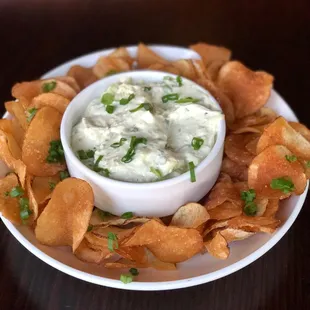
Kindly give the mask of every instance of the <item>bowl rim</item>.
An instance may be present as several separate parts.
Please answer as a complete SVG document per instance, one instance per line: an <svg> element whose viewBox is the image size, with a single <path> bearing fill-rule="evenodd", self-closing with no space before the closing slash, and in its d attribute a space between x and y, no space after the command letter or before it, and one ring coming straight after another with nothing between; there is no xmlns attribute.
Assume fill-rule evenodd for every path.
<svg viewBox="0 0 310 310"><path fill-rule="evenodd" d="M161 77L168 76L177 77L177 75L154 70L132 70L134 71L124 72L106 77L90 85L84 89L75 97L73 99L67 108L62 118L60 132L60 136L66 158L81 172L90 179L94 180L98 183L115 186L121 186L122 188L139 189L153 189L171 186L178 184L185 181L190 181L190 176L189 171L187 171L178 176L168 179L156 182L146 182L136 183L113 179L100 175L89 168L80 161L74 153L70 145L71 143L67 137L71 137L72 128L68 128L68 119L75 110L81 96L87 93L91 93L102 85L107 88L112 84L119 81L122 78L132 77L136 79L146 79L148 75L156 74ZM210 152L195 168L196 175L198 174L213 162L223 146L225 140L226 128L225 115L224 118L219 121L219 126L215 143ZM207 94L220 111L223 112L222 109L216 99L211 95L209 91L205 89L196 83L186 78L182 77L182 79L189 83L195 85L200 90ZM85 109L91 102L85 102Z"/></svg>

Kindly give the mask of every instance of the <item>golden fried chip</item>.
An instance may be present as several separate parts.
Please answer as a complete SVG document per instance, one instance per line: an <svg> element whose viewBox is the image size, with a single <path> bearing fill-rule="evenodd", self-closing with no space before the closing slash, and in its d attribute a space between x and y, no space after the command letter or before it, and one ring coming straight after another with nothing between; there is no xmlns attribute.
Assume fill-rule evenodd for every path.
<svg viewBox="0 0 310 310"><path fill-rule="evenodd" d="M220 234L224 237L227 243L234 242L232 241L242 240L254 235L254 234L255 233L242 230L241 229L231 228L230 229L229 227L222 230L220 230Z"/></svg>
<svg viewBox="0 0 310 310"><path fill-rule="evenodd" d="M81 90L85 88L96 81L97 81L97 78L93 72L92 68L89 68L78 65L75 65L71 67L68 72L67 75L73 77L77 82Z"/></svg>
<svg viewBox="0 0 310 310"><path fill-rule="evenodd" d="M267 198L286 198L291 191L299 195L304 192L306 185L306 177L302 165L297 161L291 162L286 159L286 156L290 156L294 155L284 146L278 145L273 145L268 147L253 159L248 171L248 180L249 188L253 188L259 194ZM288 192L277 189L272 189L270 185L273 179L277 179L280 178L287 178L292 181L294 188L291 188Z"/></svg>
<svg viewBox="0 0 310 310"><path fill-rule="evenodd" d="M235 110L236 118L241 118L254 113L264 106L269 98L273 82L273 76L265 72L261 71L255 72L249 69L241 63L237 61L230 61L221 67L217 80L217 84L222 91L232 100Z"/></svg>
<svg viewBox="0 0 310 310"><path fill-rule="evenodd" d="M220 220L224 220L238 216L242 214L242 210L241 206L228 201L226 201L216 207L209 210L210 217L211 219Z"/></svg>
<svg viewBox="0 0 310 310"><path fill-rule="evenodd" d="M231 133L234 134L240 134L249 133L261 135L266 127L268 126L268 124L266 125L262 125L247 127L242 127L232 131Z"/></svg>
<svg viewBox="0 0 310 310"><path fill-rule="evenodd" d="M292 128L286 120L282 117L279 117L265 129L257 144L257 152L258 154L266 148L271 145L283 145L289 149L294 155L298 157L306 160L310 160L310 142L301 134Z"/></svg>
<svg viewBox="0 0 310 310"><path fill-rule="evenodd" d="M75 251L74 254L77 258L85 262L99 264L104 258L105 253L103 251L96 249L91 248L90 244L89 243L86 239L83 239Z"/></svg>
<svg viewBox="0 0 310 310"><path fill-rule="evenodd" d="M129 55L128 50L124 47L120 47L116 49L110 54L109 53L109 57L114 57L121 58L125 59L127 63L131 66L133 65L134 59Z"/></svg>
<svg viewBox="0 0 310 310"><path fill-rule="evenodd" d="M70 102L70 100L57 94L51 93L43 93L33 98L30 107L29 105L29 109L33 108L37 108L38 109L47 106L54 108L61 113L64 114L65 111Z"/></svg>
<svg viewBox="0 0 310 310"><path fill-rule="evenodd" d="M230 251L227 242L223 236L222 236L220 231L216 232L213 238L209 240L207 240L204 244L209 254L217 258L222 259L227 259L230 253Z"/></svg>
<svg viewBox="0 0 310 310"><path fill-rule="evenodd" d="M35 229L35 233L37 240L43 244L53 246L60 246L65 245L72 246L73 253L75 251L81 242L87 230L93 207L94 199L92 189L88 183L82 180L74 178L67 178L58 184L54 190L51 199L37 220L37 225Z"/></svg>
<svg viewBox="0 0 310 310"><path fill-rule="evenodd" d="M169 63L168 61L158 55L141 42L138 46L137 57L138 68L147 68L151 66L152 64L157 63L168 65Z"/></svg>
<svg viewBox="0 0 310 310"><path fill-rule="evenodd" d="M0 130L6 133L12 134L13 132L13 128L12 121L11 119L7 119L3 118L5 119L0 119Z"/></svg>
<svg viewBox="0 0 310 310"><path fill-rule="evenodd" d="M279 208L279 200L277 199L269 199L267 204L266 209L263 215L265 217L274 217L276 214Z"/></svg>
<svg viewBox="0 0 310 310"><path fill-rule="evenodd" d="M14 138L18 144L21 149L24 140L25 132L25 131L21 126L16 118L13 118L12 121L12 133Z"/></svg>
<svg viewBox="0 0 310 310"><path fill-rule="evenodd" d="M5 107L8 112L14 117L16 118L23 130L27 130L29 124L28 124L25 111L23 106L20 101L8 101L10 102L5 102ZM21 99L21 101L25 101L25 99Z"/></svg>
<svg viewBox="0 0 310 310"><path fill-rule="evenodd" d="M304 125L300 123L296 122L288 122L291 127L296 131L301 134L304 138L310 142L310 130Z"/></svg>
<svg viewBox="0 0 310 310"><path fill-rule="evenodd" d="M177 69L179 73L178 74L182 76L191 80L195 80L196 76L196 71L194 66L192 60L185 59L181 59L171 63L172 67L176 68Z"/></svg>
<svg viewBox="0 0 310 310"><path fill-rule="evenodd" d="M206 69L206 73L209 78L213 81L215 82L217 80L218 74L221 68L226 62L225 60L214 60L207 65Z"/></svg>
<svg viewBox="0 0 310 310"><path fill-rule="evenodd" d="M73 89L74 89L76 93L78 93L82 90L81 89L74 77L68 76L58 76L54 78L58 81L59 81L63 82L67 84Z"/></svg>
<svg viewBox="0 0 310 310"><path fill-rule="evenodd" d="M125 219L117 217L112 217L112 218L104 220L103 222L102 220L98 223L92 224L92 220L89 222L95 227L103 227L101 228L112 226L125 226L132 223L135 224L141 224L145 223L150 220L150 218L140 217L134 217L129 219Z"/></svg>
<svg viewBox="0 0 310 310"><path fill-rule="evenodd" d="M246 144L245 147L248 152L254 155L257 155L257 144L259 140L260 136L259 136L255 138Z"/></svg>
<svg viewBox="0 0 310 310"><path fill-rule="evenodd" d="M38 110L31 123L26 133L22 149L22 159L30 173L35 176L50 176L54 175L58 172L65 169L64 163L48 163L47 160L48 153L50 146L50 141L60 140L60 125L62 116L56 109L49 107L44 107Z"/></svg>
<svg viewBox="0 0 310 310"><path fill-rule="evenodd" d="M248 177L248 170L247 166L243 165L240 165L236 163L227 157L224 157L223 162L222 160L221 172L228 174L231 178L241 181L246 181Z"/></svg>
<svg viewBox="0 0 310 310"><path fill-rule="evenodd" d="M153 64L147 68L150 70L154 70L166 72L171 73L177 75L181 75L181 71L177 68L171 65L166 65L158 63L154 64Z"/></svg>
<svg viewBox="0 0 310 310"><path fill-rule="evenodd" d="M179 208L173 216L171 221L170 226L174 226L182 228L197 228L201 225L208 221L210 217L208 212L205 207L198 203L189 203Z"/></svg>
<svg viewBox="0 0 310 310"><path fill-rule="evenodd" d="M27 174L26 177L26 184L25 184L27 195L29 199L29 204L31 212L32 210L33 216L33 220L36 220L38 216L39 210L38 202L37 201L33 192L32 187L33 176L29 174Z"/></svg>
<svg viewBox="0 0 310 310"><path fill-rule="evenodd" d="M146 223L136 228L130 237L127 238L122 245L125 246L145 246L160 260L164 262L175 263L184 261L190 258L196 254L201 250L203 245L202 238L198 231L194 229L179 228L172 226L167 227L155 220L151 220Z"/></svg>
<svg viewBox="0 0 310 310"><path fill-rule="evenodd" d="M20 216L19 202L18 198L13 198L9 195L7 193L11 191L13 187L19 186L18 178L17 177L14 173L10 173L5 177L1 179L0 180L0 211L4 217L14 224L21 224L22 222Z"/></svg>
<svg viewBox="0 0 310 310"><path fill-rule="evenodd" d="M269 200L266 198L262 197L258 197L254 200L254 204L255 203L257 207L257 211L255 215L256 216L263 216L266 211Z"/></svg>
<svg viewBox="0 0 310 310"><path fill-rule="evenodd" d="M228 226L228 220L216 221L218 220L211 220L207 222L205 229L203 233L203 237L209 237L209 234L214 231L219 229L222 228L222 229Z"/></svg>

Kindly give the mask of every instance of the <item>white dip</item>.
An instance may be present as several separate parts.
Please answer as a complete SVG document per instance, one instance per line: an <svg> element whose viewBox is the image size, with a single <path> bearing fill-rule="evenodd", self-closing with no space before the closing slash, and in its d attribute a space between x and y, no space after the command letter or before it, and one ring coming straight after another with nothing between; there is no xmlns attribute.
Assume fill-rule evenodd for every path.
<svg viewBox="0 0 310 310"><path fill-rule="evenodd" d="M72 148L83 163L101 174L117 180L132 182L151 182L173 177L188 171L190 162L197 166L210 152L215 143L220 121L224 116L206 92L203 91L193 83L178 78L166 77L162 82L146 84L142 82L133 84L130 80L122 80L117 84L113 84L103 93L103 97L94 99L88 106L80 122L73 127L71 141ZM131 111L139 107L138 111ZM171 100L167 100L167 94ZM128 99L132 98L128 103Z"/></svg>

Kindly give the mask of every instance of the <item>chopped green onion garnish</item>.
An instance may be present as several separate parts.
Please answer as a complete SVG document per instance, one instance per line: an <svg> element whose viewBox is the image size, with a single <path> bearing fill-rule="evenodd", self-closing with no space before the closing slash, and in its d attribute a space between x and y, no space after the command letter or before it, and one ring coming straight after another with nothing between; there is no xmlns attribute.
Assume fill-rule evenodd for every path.
<svg viewBox="0 0 310 310"><path fill-rule="evenodd" d="M93 225L91 224L89 224L87 230L87 232L89 232L93 229Z"/></svg>
<svg viewBox="0 0 310 310"><path fill-rule="evenodd" d="M144 91L150 91L152 88L153 87L144 87Z"/></svg>
<svg viewBox="0 0 310 310"><path fill-rule="evenodd" d="M126 105L127 104L134 98L136 97L134 96L136 95L132 94L127 98L123 98L120 100L120 104L122 105Z"/></svg>
<svg viewBox="0 0 310 310"><path fill-rule="evenodd" d="M4 195L7 196L9 196L9 191L6 191Z"/></svg>
<svg viewBox="0 0 310 310"><path fill-rule="evenodd" d="M243 209L244 213L248 216L255 216L257 212L257 205L253 202L256 197L256 193L254 189L250 189L247 191L242 191L241 194L241 199L245 201L245 205Z"/></svg>
<svg viewBox="0 0 310 310"><path fill-rule="evenodd" d="M102 220L106 220L106 217L108 217L112 216L112 214L106 211L105 211L98 209L97 210L98 214L101 218Z"/></svg>
<svg viewBox="0 0 310 310"><path fill-rule="evenodd" d="M54 190L56 186L56 183L54 182L49 182L49 187L52 192L53 188Z"/></svg>
<svg viewBox="0 0 310 310"><path fill-rule="evenodd" d="M95 157L94 156L94 151L92 150L86 150L88 151L82 150L80 150L77 152L80 160L85 160L91 158Z"/></svg>
<svg viewBox="0 0 310 310"><path fill-rule="evenodd" d="M198 137L194 137L192 140L191 144L194 150L199 150L203 144L204 142L204 140Z"/></svg>
<svg viewBox="0 0 310 310"><path fill-rule="evenodd" d="M152 108L151 104L147 103L143 103L141 104L137 107L135 109L129 110L131 113L135 112L143 108L147 111L151 111L152 109Z"/></svg>
<svg viewBox="0 0 310 310"><path fill-rule="evenodd" d="M42 85L42 91L45 93L49 92L55 89L56 85L57 85L56 81L53 81L45 83Z"/></svg>
<svg viewBox="0 0 310 310"><path fill-rule="evenodd" d="M183 85L182 77L181 76L177 76L176 80L180 87Z"/></svg>
<svg viewBox="0 0 310 310"><path fill-rule="evenodd" d="M150 167L150 172L151 172L157 176L159 178L163 177L162 176L162 174L160 170L153 167Z"/></svg>
<svg viewBox="0 0 310 310"><path fill-rule="evenodd" d="M134 268L130 268L129 271L130 272L132 276L136 276L140 274L139 273L138 269Z"/></svg>
<svg viewBox="0 0 310 310"><path fill-rule="evenodd" d="M123 219L129 219L133 217L133 212L126 212L122 214L121 217Z"/></svg>
<svg viewBox="0 0 310 310"><path fill-rule="evenodd" d="M104 75L107 76L113 75L119 72L115 70L111 70L109 71Z"/></svg>
<svg viewBox="0 0 310 310"><path fill-rule="evenodd" d="M253 202L256 197L256 193L254 189L250 189L247 191L242 191L241 194L241 199L245 201L245 203Z"/></svg>
<svg viewBox="0 0 310 310"><path fill-rule="evenodd" d="M294 155L285 155L286 160L290 162L294 162L297 161L297 157Z"/></svg>
<svg viewBox="0 0 310 310"><path fill-rule="evenodd" d="M257 212L257 205L253 202L249 202L248 204L247 202L243 209L244 213L248 216L255 216Z"/></svg>
<svg viewBox="0 0 310 310"><path fill-rule="evenodd" d="M132 161L135 154L135 149L137 145L141 143L145 144L147 143L147 139L145 138L137 138L136 136L132 136L131 139L130 146L126 154L122 157L121 161L125 163L128 163Z"/></svg>
<svg viewBox="0 0 310 310"><path fill-rule="evenodd" d="M175 93L171 93L173 94L168 94L162 97L162 101L163 103L167 103L169 101L174 101L179 99L179 94Z"/></svg>
<svg viewBox="0 0 310 310"><path fill-rule="evenodd" d="M22 220L27 220L31 214L32 212L29 208L29 202L28 198L25 198L23 197L19 199L20 215L20 216Z"/></svg>
<svg viewBox="0 0 310 310"><path fill-rule="evenodd" d="M306 163L306 167L309 168L310 168L310 161L307 161Z"/></svg>
<svg viewBox="0 0 310 310"><path fill-rule="evenodd" d="M94 150L88 150L87 149L86 154L88 158L93 158L94 156L94 152L95 154Z"/></svg>
<svg viewBox="0 0 310 310"><path fill-rule="evenodd" d="M294 183L289 179L283 178L276 178L272 180L270 186L272 189L276 189L280 190L284 193L286 194L294 191L295 189Z"/></svg>
<svg viewBox="0 0 310 310"><path fill-rule="evenodd" d="M65 171L60 171L60 180L63 181L65 179L70 177L68 170L63 170Z"/></svg>
<svg viewBox="0 0 310 310"><path fill-rule="evenodd" d="M101 168L99 167L98 166L100 162L103 158L103 155L99 155L101 156L98 156L97 160L96 160L94 165L93 168L94 171L99 172Z"/></svg>
<svg viewBox="0 0 310 310"><path fill-rule="evenodd" d="M50 147L48 152L49 154L46 159L47 162L50 163L56 163L63 162L64 160L64 151L60 140L55 140L50 142Z"/></svg>
<svg viewBox="0 0 310 310"><path fill-rule="evenodd" d="M112 104L114 100L114 95L110 93L105 93L101 98L101 103L103 103L104 105L108 105L107 106Z"/></svg>
<svg viewBox="0 0 310 310"><path fill-rule="evenodd" d="M188 166L189 165L190 176L191 182L196 182L195 167L194 163L193 162L189 162Z"/></svg>
<svg viewBox="0 0 310 310"><path fill-rule="evenodd" d="M126 140L127 142L127 139L125 138L121 138L119 142L116 142L110 145L111 147L116 148L117 148L123 145Z"/></svg>
<svg viewBox="0 0 310 310"><path fill-rule="evenodd" d="M118 249L118 240L116 234L111 232L108 232L107 238L108 240L108 249L112 252L114 252L115 249Z"/></svg>
<svg viewBox="0 0 310 310"><path fill-rule="evenodd" d="M31 122L31 121L35 115L38 109L36 108L30 108L32 109L28 109L28 114L29 114L27 118L27 122Z"/></svg>
<svg viewBox="0 0 310 310"><path fill-rule="evenodd" d="M112 105L107 105L106 108L106 112L110 114L112 114L114 111L115 107Z"/></svg>
<svg viewBox="0 0 310 310"><path fill-rule="evenodd" d="M176 101L176 103L195 103L200 101L201 100L190 97L184 97L186 98L182 98Z"/></svg>
<svg viewBox="0 0 310 310"><path fill-rule="evenodd" d="M9 196L10 194L10 197L14 198L24 195L24 189L23 191L22 187L18 186L15 187L14 186L8 194Z"/></svg>
<svg viewBox="0 0 310 310"><path fill-rule="evenodd" d="M120 281L121 281L125 284L131 283L133 280L133 276L130 274L121 274L120 277Z"/></svg>

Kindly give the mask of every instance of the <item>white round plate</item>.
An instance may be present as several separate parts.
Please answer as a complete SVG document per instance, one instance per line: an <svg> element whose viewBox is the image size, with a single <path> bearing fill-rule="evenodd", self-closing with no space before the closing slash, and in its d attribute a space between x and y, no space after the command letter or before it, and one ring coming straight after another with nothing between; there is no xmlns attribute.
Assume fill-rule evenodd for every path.
<svg viewBox="0 0 310 310"><path fill-rule="evenodd" d="M37 257L51 266L74 277L96 284L122 289L151 291L166 290L189 287L212 281L230 274L248 265L260 257L269 250L279 241L292 225L300 211L305 200L308 188L301 196L294 196L282 202L278 215L284 224L272 235L259 233L245 240L234 242L230 245L231 251L229 258L225 260L216 259L207 254L198 255L186 262L179 264L176 271L159 271L151 269L141 269L138 277L131 284L123 284L119 279L121 270L106 269L102 267L80 261L71 253L70 249L63 247L49 247L39 244L36 240L34 234L29 228L24 226L16 227L3 217L0 217L8 229L18 241ZM43 78L65 75L72 64L79 64L85 66L93 66L100 55L108 55L113 49L109 49L79 57L56 68L43 75ZM196 53L188 49L169 46L150 46L153 50L169 60L175 60L183 58L200 58ZM288 104L273 90L267 105L290 121L298 121ZM0 175L4 176L8 169L0 161ZM132 56L136 56L137 46L130 46L129 51Z"/></svg>

